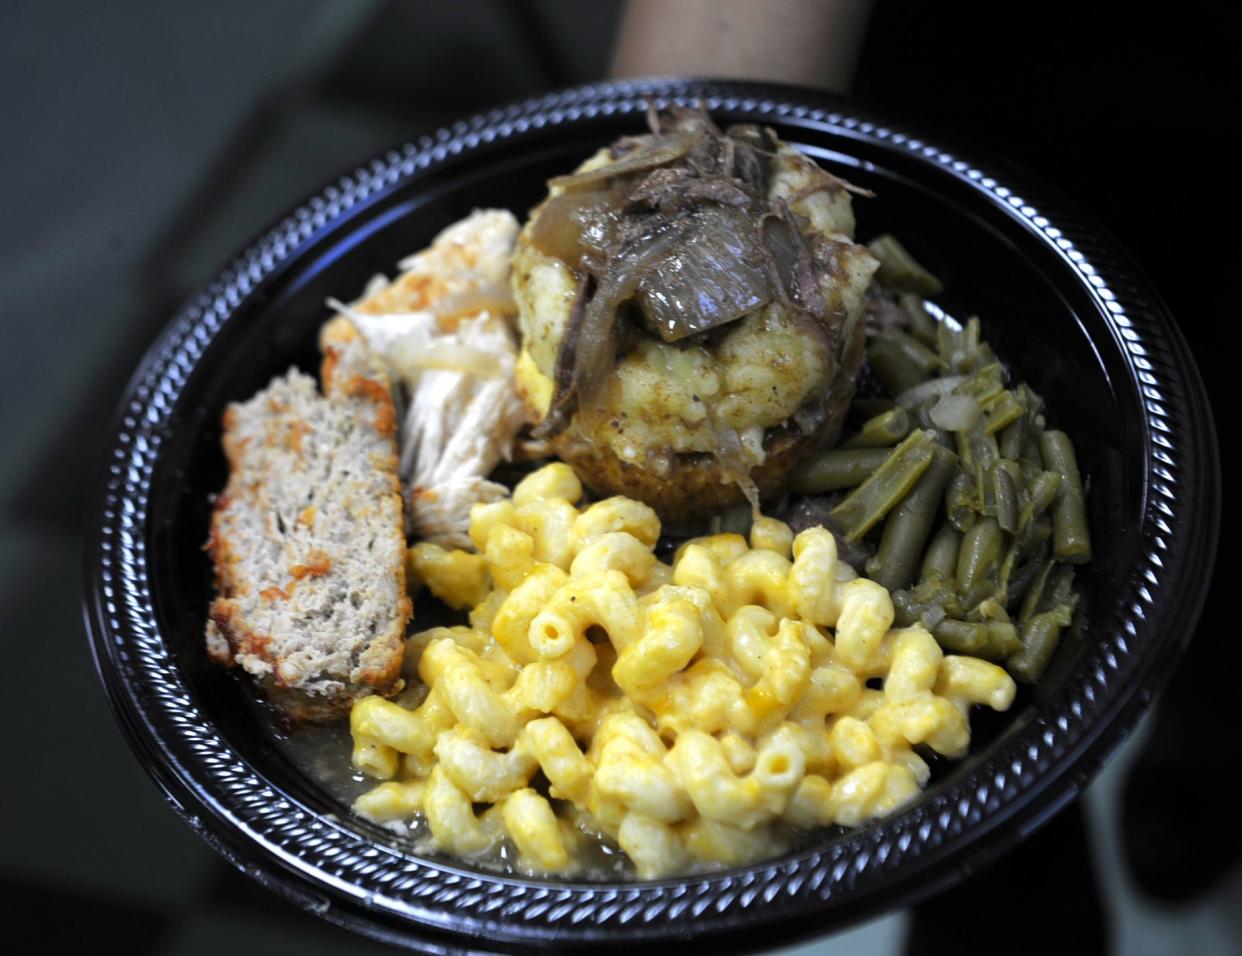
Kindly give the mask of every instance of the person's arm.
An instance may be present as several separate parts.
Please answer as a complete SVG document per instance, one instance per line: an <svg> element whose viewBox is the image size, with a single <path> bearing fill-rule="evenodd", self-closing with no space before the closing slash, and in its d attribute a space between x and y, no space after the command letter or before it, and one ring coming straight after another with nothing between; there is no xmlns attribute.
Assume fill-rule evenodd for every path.
<svg viewBox="0 0 1242 956"><path fill-rule="evenodd" d="M873 0L676 0L629 0L614 52L611 75L615 77L645 74L680 74L766 80L816 87L845 93L850 86Z"/></svg>

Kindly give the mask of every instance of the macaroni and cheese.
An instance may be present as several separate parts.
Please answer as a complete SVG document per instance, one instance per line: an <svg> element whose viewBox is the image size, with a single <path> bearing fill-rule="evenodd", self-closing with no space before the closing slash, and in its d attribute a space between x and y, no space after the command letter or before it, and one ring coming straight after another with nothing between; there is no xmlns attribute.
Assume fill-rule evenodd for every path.
<svg viewBox="0 0 1242 956"><path fill-rule="evenodd" d="M688 541L665 564L654 554L661 527L654 510L620 496L578 507L583 489L570 466L555 462L531 474L504 500L474 506L470 531L477 555L421 542L411 550L413 578L450 606L470 610L469 625L427 630L409 639L406 678L424 684L427 693L413 710L374 695L357 702L351 712L354 766L382 782L356 801L357 812L380 823L424 818L436 847L464 858L486 853L507 839L528 873L567 874L580 865L583 841L605 837L623 850L642 879L674 874L697 864L739 864L781 853L783 829L858 824L896 810L914 797L930 775L918 744L951 758L964 755L969 743L968 711L975 703L1006 710L1016 685L1003 669L986 661L946 654L923 627L893 628L894 610L888 592L838 560L835 539L821 527L797 534L775 519L756 520L749 539L725 533Z"/></svg>

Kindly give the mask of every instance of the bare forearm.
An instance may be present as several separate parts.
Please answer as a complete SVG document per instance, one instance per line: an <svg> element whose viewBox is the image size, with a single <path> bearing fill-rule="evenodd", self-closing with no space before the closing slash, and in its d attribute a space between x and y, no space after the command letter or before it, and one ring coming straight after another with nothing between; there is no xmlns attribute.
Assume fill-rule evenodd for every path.
<svg viewBox="0 0 1242 956"><path fill-rule="evenodd" d="M873 0L629 0L610 69L613 76L672 73L769 80L811 86L842 92L849 90Z"/></svg>

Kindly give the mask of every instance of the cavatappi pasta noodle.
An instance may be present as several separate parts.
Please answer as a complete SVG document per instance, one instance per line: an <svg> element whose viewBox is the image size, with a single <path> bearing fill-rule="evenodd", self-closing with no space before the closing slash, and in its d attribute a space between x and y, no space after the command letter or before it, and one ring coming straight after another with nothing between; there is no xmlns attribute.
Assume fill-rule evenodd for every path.
<svg viewBox="0 0 1242 956"><path fill-rule="evenodd" d="M970 706L1010 707L1016 687L1003 668L976 658L947 655L923 627L893 628L894 609L887 590L840 562L832 534L815 527L795 536L780 520L759 519L747 539L733 533L697 538L682 545L668 564L655 557L661 524L649 506L618 496L577 508L583 489L569 466L557 462L531 474L504 500L474 506L469 532L478 554L421 543L410 549L412 575L448 605L470 609L469 626L432 628L409 639L405 677L427 691L412 709L372 695L351 710L354 766L382 782L356 800L355 811L377 822L424 820L435 848L464 858L483 856L509 840L525 872L568 875L582 866L588 841L603 837L621 847L641 879L674 874L701 864L740 864L781 853L783 831L835 824L854 826L891 812L916 796L930 773L916 746L957 758L968 750Z"/></svg>

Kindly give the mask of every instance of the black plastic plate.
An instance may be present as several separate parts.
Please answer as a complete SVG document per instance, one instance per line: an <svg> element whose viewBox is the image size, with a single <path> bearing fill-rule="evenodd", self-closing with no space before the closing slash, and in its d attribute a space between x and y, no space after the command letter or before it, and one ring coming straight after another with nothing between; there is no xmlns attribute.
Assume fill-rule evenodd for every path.
<svg viewBox="0 0 1242 956"><path fill-rule="evenodd" d="M819 94L756 84L657 79L579 88L476 116L378 158L306 202L251 247L175 317L139 367L118 410L86 548L86 617L97 668L119 721L141 762L188 823L237 866L283 895L334 922L384 940L423 948L582 948L714 936L723 948L766 945L839 927L845 922L931 893L1003 853L1073 798L1135 723L1191 634L1213 565L1220 509L1219 465L1207 403L1189 352L1162 304L1119 250L1062 197L1003 164L970 158L948 145ZM544 195L544 184L620 134L639 131L650 101L705 105L720 122L760 121L835 171L878 195L855 203L861 238L892 230L947 283L941 302L954 315L978 314L999 354L1049 402L1048 418L1072 434L1087 481L1096 557L1084 575L1090 638L1060 650L1045 679L1000 719L976 718L971 757L946 769L919 801L897 815L851 832L836 830L773 862L681 880L609 884L507 878L403 851L292 767L249 707L243 686L207 662L202 639L211 573L204 555L210 493L224 486L217 422L226 402L247 397L291 364L316 367L315 335L329 296L347 297L475 207L505 206L521 217Z"/></svg>

